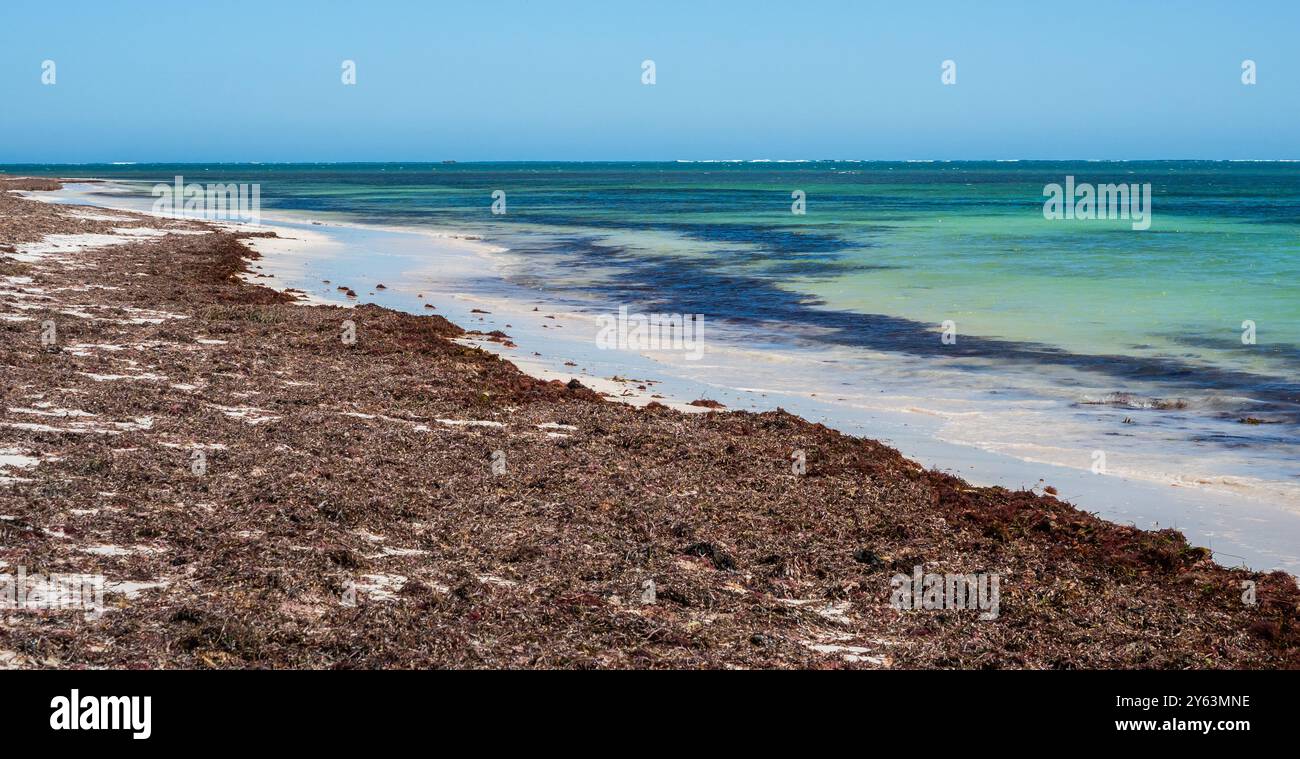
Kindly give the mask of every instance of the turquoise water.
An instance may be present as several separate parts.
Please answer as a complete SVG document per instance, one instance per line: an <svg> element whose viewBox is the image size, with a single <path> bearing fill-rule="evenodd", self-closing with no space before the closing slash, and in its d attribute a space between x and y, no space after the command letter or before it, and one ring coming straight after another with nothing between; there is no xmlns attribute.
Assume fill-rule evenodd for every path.
<svg viewBox="0 0 1300 759"><path fill-rule="evenodd" d="M260 182L264 210L387 225L420 225L480 236L510 251L472 287L492 295L550 300L596 311L626 305L633 310L703 314L733 342L818 356L817 372L792 368L767 379L840 391L865 403L868 394L897 396L902 408L933 401L922 410L952 416L941 434L965 444L1085 468L1090 451L1110 450L1136 474L1187 482L1264 482L1270 498L1300 485L1300 176L1300 164L1209 162L1001 162L872 163L810 162L253 165L10 166L2 171L102 177L131 182ZM1044 186L1068 176L1081 183L1151 183L1151 229L1137 232L1127 220L1048 220L1043 217ZM806 193L806 215L791 213L793 191ZM940 324L956 322L956 344L940 340ZM492 192L506 193L506 214L492 214ZM1256 343L1242 344L1243 321L1255 323Z"/></svg>

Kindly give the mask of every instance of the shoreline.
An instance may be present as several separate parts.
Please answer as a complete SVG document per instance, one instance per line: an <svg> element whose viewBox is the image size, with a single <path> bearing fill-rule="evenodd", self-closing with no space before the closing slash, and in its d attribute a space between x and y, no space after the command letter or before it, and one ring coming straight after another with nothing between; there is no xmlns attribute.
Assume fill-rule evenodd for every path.
<svg viewBox="0 0 1300 759"><path fill-rule="evenodd" d="M847 403L829 386L793 391L776 380L769 388L747 388L745 372L762 367L773 381L782 375L778 360L821 360L828 356L747 348L742 335L711 341L711 355L735 354L722 363L705 361L708 371L634 353L594 350L592 314L520 292L490 294L466 284L504 248L473 236L415 226L368 224L291 212L265 215L263 229L289 230L294 238L260 238L248 243L264 255L246 280L289 290L309 303L350 307L368 301L413 313L442 313L471 329L508 332L508 340L471 334L465 341L510 360L531 376L548 380L578 380L613 399L641 406L653 401L687 413L707 410L691 402L707 398L721 401L726 408L756 411L782 409L850 434L880 439L929 467L939 468L981 485L1036 490L1052 487L1066 499L1108 519L1148 529L1172 526L1213 551L1223 563L1300 572L1300 514L1291 491L1273 493L1267 486L1275 484L1228 477L1190 481L1185 476L1139 467L1116 468L1100 477L1083 464L1071 465L1029 449L986 448L950 434L946 426L955 418L977 414L980 406L940 409L908 406L905 399L886 403L868 395ZM400 263L382 276L388 289L380 294L360 283L347 261L350 252L398 247L399 253L384 256ZM339 259L338 267L313 267L327 272L331 282L323 288L307 270L322 259ZM344 298L336 288L340 276L360 291L356 298ZM431 241L432 247L407 244L402 238ZM437 257L424 262L430 249ZM434 300L440 310L427 310Z"/></svg>
<svg viewBox="0 0 1300 759"><path fill-rule="evenodd" d="M6 318L0 356L13 383L3 390L0 570L102 572L108 579L109 610L95 622L71 612L10 614L0 633L0 665L23 667L755 667L914 668L1286 667L1298 664L1297 584L1291 575L1226 569L1171 530L1149 532L1104 521L1048 494L979 487L916 464L891 448L777 411L681 414L653 403L641 408L608 402L580 382L539 382L493 354L457 343L465 331L438 315L414 315L374 305L306 305L240 277L257 272L258 257L239 234L202 224L136 216L129 222L89 219L74 208L18 199L7 189L52 189L52 182L0 179L0 303ZM973 609L898 609L891 601L891 578L916 571L1001 576L1000 611L986 620ZM94 244L54 248L48 236L69 234ZM39 326L48 319L58 325L58 340L42 346ZM805 453L806 471L791 470L791 451ZM356 341L339 339L345 320L355 323ZM1243 602L1242 582L1256 584L1252 604Z"/></svg>

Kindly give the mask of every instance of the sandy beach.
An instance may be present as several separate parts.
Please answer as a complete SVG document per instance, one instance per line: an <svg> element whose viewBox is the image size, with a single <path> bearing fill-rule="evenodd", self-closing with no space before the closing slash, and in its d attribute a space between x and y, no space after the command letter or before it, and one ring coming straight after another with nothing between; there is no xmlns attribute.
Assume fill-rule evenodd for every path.
<svg viewBox="0 0 1300 759"><path fill-rule="evenodd" d="M875 668L1282 667L1297 664L1297 587L1292 575L1225 568L1174 530L1147 531L1102 520L1042 491L979 487L908 460L889 447L784 413L695 407L687 414L651 399L636 405L610 401L593 382L538 379L465 340L474 337L433 309L421 316L369 304L347 308L260 286L256 237L207 224L24 200L13 191L50 191L59 182L13 178L0 194L0 357L6 378L0 421L0 570L103 574L109 608L95 620L71 611L12 614L0 628L0 665L12 667L530 667L563 668L774 667ZM976 609L898 609L891 580L921 572L1000 577L1000 599L992 618ZM509 333L477 340L530 347ZM332 287L375 288L379 281L330 283Z"/></svg>

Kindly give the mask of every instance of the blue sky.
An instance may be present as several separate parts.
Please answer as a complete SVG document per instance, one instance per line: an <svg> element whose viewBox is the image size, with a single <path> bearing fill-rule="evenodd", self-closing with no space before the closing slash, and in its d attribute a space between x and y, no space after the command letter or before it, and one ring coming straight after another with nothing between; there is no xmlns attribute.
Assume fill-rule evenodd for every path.
<svg viewBox="0 0 1300 759"><path fill-rule="evenodd" d="M915 2L724 1L484 2L108 2L6 0L0 11L0 162L468 160L611 160L700 158L1300 158L1300 2ZM1258 63L1258 85L1241 84L1241 61ZM357 61L357 86L340 83L345 58ZM657 84L641 85L642 60L655 60ZM941 84L941 62L957 62L957 84ZM41 63L56 61L57 84L41 84Z"/></svg>

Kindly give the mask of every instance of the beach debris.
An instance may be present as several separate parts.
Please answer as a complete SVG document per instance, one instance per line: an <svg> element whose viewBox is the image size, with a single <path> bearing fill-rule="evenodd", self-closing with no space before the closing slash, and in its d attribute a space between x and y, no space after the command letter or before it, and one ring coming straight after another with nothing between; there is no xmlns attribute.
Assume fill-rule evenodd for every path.
<svg viewBox="0 0 1300 759"><path fill-rule="evenodd" d="M725 571L730 571L736 569L736 563L734 558L710 542L699 542L690 545L683 549L682 554L710 559L715 568Z"/></svg>
<svg viewBox="0 0 1300 759"><path fill-rule="evenodd" d="M885 561L872 550L865 548L860 548L853 553L854 560L861 564L865 564L872 567L881 567L885 565Z"/></svg>

